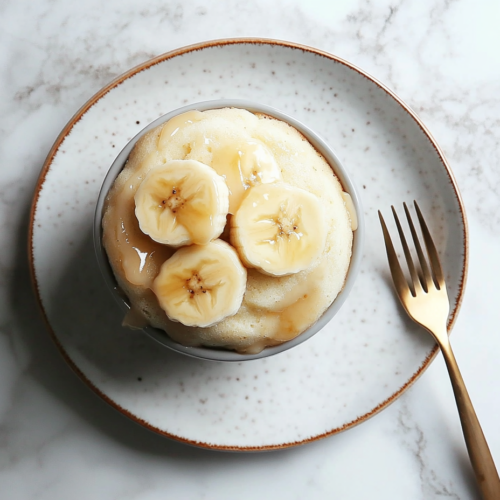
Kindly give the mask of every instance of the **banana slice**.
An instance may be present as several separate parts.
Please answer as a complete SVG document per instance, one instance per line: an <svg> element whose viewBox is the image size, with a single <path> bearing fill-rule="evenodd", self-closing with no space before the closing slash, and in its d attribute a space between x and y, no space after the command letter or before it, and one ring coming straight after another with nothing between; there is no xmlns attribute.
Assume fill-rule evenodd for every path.
<svg viewBox="0 0 500 500"><path fill-rule="evenodd" d="M160 305L166 313L170 320L179 322L187 326L208 327L237 312L241 305L246 287L247 272L239 260L237 252L228 244L219 239L202 246L194 245L177 250L175 254L163 264L159 274L154 281L152 288L158 299Z"/></svg>
<svg viewBox="0 0 500 500"><path fill-rule="evenodd" d="M253 267L265 274L273 276L282 276L296 273L311 267L322 252L325 245L327 230L325 218L322 207L318 198L305 190L282 183L262 184L250 189L231 221L230 239L232 244L237 250L244 264L248 267Z"/></svg>
<svg viewBox="0 0 500 500"><path fill-rule="evenodd" d="M176 247L193 243L203 245L218 237L224 229L229 203L228 199L229 193L224 179L208 166L195 160L173 160L150 170L135 193L135 213L142 231L155 241Z"/></svg>
<svg viewBox="0 0 500 500"><path fill-rule="evenodd" d="M229 189L229 213L235 214L245 194L245 191L254 186L263 183L271 183L282 179L281 171L272 153L266 145L255 139L236 142L232 141L226 145L222 144L214 151L211 166L218 174L224 177Z"/></svg>

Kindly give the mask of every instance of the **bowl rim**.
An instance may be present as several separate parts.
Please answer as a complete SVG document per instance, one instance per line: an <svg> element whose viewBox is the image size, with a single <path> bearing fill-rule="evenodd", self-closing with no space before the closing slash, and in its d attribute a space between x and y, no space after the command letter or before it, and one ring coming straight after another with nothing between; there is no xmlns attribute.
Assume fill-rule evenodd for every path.
<svg viewBox="0 0 500 500"><path fill-rule="evenodd" d="M117 283L102 243L102 219L106 197L116 178L123 169L134 146L146 133L180 114L194 110L202 111L225 108L240 108L255 113L262 113L286 122L300 132L326 160L341 183L343 190L351 196L358 221L358 226L353 235L351 259L343 286L337 296L316 322L296 337L279 345L268 347L256 354L241 354L231 350L219 348L183 346L169 337L165 331L147 325L142 331L162 345L179 353L199 359L223 362L240 362L265 358L288 350L308 340L328 324L340 309L353 287L360 267L363 252L365 231L364 226L364 214L360 196L353 181L332 147L320 136L305 124L273 107L245 99L218 99L192 103L173 110L161 116L146 126L129 141L116 157L109 168L101 186L97 200L93 223L94 248L99 269L109 290L124 313L128 311L130 307Z"/></svg>

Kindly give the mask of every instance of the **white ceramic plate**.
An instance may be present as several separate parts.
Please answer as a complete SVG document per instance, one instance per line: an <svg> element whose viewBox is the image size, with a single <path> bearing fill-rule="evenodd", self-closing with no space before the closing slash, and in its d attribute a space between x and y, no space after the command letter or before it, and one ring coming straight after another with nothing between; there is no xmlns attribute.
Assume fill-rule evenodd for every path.
<svg viewBox="0 0 500 500"><path fill-rule="evenodd" d="M92 98L71 120L55 143L42 170L33 205L30 240L32 272L41 307L54 340L70 365L103 399L145 427L175 439L210 448L243 450L272 449L300 444L350 428L378 412L400 395L426 368L437 351L430 336L409 321L393 295L377 213L380 208L389 220L389 207L417 199L429 223L444 264L451 300L450 328L455 320L463 294L468 260L468 236L463 205L452 174L437 144L413 112L388 89L349 63L314 49L279 41L242 39L210 42L177 50L145 63L118 78ZM302 121L331 144L359 187L366 218L366 249L358 279L343 308L323 330L301 345L271 358L232 364L197 360L168 350L145 335L120 327L121 313L99 274L92 245L92 219L100 186L115 156L138 131L157 117L186 104L216 98L248 99L272 106Z"/></svg>

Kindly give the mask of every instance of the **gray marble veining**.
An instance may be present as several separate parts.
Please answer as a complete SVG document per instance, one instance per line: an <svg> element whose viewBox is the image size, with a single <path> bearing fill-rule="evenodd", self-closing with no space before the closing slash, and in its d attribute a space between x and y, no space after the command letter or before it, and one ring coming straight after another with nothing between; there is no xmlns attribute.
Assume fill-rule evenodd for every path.
<svg viewBox="0 0 500 500"><path fill-rule="evenodd" d="M471 256L467 294L453 336L453 345L495 459L500 463L499 382L498 291L494 284L500 270L497 256L500 249L500 220L499 215L500 68L498 60L500 9L494 0L478 5L470 0L447 2L337 2L334 6L319 1L239 2L194 1L188 4L172 1L70 3L46 0L36 3L9 0L0 6L0 173L0 497L9 499L118 498L142 499L171 498L341 498L472 499L478 497L468 465L455 407L444 365L439 357L410 391L377 417L346 433L301 448L266 454L239 456L217 454L162 440L127 421L92 395L70 371L50 341L32 295L26 256L28 218L32 195L41 165L55 138L77 109L107 82L130 67L167 50L203 40L236 36L257 36L286 39L327 50L358 65L391 87L420 115L446 153L464 197L471 233Z"/></svg>

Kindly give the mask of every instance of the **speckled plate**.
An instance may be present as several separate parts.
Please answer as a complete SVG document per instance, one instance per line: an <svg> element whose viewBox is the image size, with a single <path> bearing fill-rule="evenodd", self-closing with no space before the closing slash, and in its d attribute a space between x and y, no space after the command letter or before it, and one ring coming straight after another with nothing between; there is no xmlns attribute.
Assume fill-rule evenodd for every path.
<svg viewBox="0 0 500 500"><path fill-rule="evenodd" d="M426 369L437 351L431 337L410 322L393 295L376 209L388 213L390 205L417 199L427 218L443 260L451 301L450 329L455 319L463 296L468 260L468 235L464 209L453 175L438 145L416 115L389 89L349 63L315 49L286 42L250 39L205 42L162 55L125 73L95 95L74 116L57 139L44 164L33 202L30 241L32 273L38 298L52 336L62 354L79 376L108 403L149 429L178 440L213 449L248 450L271 449L297 445L340 432L362 422L391 403ZM143 334L121 328L121 313L99 275L92 244L92 220L99 189L113 158L138 131L157 117L186 104L216 98L242 98L268 104L300 120L329 141L360 188L366 223L366 250L358 279L344 306L334 319L311 339L289 351L261 360L230 364L193 359L168 350Z"/></svg>

